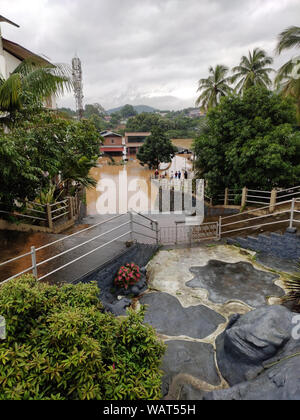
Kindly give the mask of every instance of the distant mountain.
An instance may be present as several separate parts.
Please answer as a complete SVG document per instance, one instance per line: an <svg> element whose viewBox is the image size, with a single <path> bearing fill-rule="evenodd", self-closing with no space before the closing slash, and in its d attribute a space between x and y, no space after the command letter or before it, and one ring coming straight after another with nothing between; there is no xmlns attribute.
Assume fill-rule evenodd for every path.
<svg viewBox="0 0 300 420"><path fill-rule="evenodd" d="M158 110L150 106L144 105L136 105L138 106L133 105L133 107L139 115L140 114L145 112L148 113L157 112ZM108 110L106 112L110 115L116 112L119 112L123 107L124 106L120 106L120 107Z"/></svg>

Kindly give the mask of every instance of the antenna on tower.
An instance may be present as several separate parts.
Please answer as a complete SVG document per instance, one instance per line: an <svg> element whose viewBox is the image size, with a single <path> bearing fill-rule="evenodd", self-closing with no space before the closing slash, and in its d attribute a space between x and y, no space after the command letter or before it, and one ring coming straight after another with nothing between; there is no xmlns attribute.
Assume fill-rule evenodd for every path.
<svg viewBox="0 0 300 420"><path fill-rule="evenodd" d="M76 56L72 61L72 71L73 81L74 91L76 103L76 110L78 117L79 121L83 116L83 97L84 99L83 92L82 70L81 60Z"/></svg>

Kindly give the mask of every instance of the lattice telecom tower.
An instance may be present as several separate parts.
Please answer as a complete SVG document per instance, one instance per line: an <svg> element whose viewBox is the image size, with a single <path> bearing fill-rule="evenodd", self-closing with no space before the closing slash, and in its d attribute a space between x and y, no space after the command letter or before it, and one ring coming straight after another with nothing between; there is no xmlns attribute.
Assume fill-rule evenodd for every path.
<svg viewBox="0 0 300 420"><path fill-rule="evenodd" d="M76 109L78 117L80 120L83 116L83 97L84 99L83 92L82 70L81 60L76 56L72 61L72 69L73 81L74 91L76 103Z"/></svg>

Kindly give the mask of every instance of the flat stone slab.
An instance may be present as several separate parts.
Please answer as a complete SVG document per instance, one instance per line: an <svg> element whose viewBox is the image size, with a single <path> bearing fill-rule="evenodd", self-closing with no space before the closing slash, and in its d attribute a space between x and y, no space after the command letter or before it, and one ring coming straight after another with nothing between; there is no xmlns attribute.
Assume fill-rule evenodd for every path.
<svg viewBox="0 0 300 420"><path fill-rule="evenodd" d="M187 375L191 377L191 382L196 383L192 378L200 379L205 382L216 386L220 384L220 378L215 367L214 356L214 350L212 345L203 343L198 343L187 341L176 341L166 341L167 347L168 345L162 364L162 369L165 374L163 378L163 393L164 397L169 391L169 388L172 381L177 375L181 374L185 375L184 383L189 387ZM172 391L179 394L182 387L182 382L181 382L178 389ZM190 388L189 393L194 391L193 387Z"/></svg>
<svg viewBox="0 0 300 420"><path fill-rule="evenodd" d="M255 308L266 304L266 298L270 296L276 297L280 297L284 295L284 291L273 283L280 276L256 269L249 263L245 262L231 263L215 260L210 260L206 266L200 267L193 267L189 270L196 275L194 279L186 283L187 286L193 288L202 288L207 290L209 294L209 298L213 303L223 304L233 300L239 300Z"/></svg>
<svg viewBox="0 0 300 420"><path fill-rule="evenodd" d="M226 322L225 318L208 307L201 305L184 308L180 303L178 299L173 296L166 293L157 292L145 295L141 298L140 303L144 305L149 305L145 317L145 322L156 328L157 332L169 336L184 336L202 339L212 334L217 329L219 325Z"/></svg>

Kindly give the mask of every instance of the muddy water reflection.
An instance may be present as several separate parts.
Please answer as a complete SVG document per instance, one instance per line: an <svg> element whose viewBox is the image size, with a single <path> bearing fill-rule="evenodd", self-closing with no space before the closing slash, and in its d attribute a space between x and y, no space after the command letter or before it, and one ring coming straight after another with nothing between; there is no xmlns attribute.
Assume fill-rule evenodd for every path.
<svg viewBox="0 0 300 420"><path fill-rule="evenodd" d="M147 167L142 167L135 156L130 156L129 161L125 166L121 165L122 158L118 157L114 158L116 165L110 164L110 159L106 158L99 158L99 168L94 168L91 172L91 176L96 179L98 183L97 187L87 191L87 211L89 216L106 213L108 208L113 210L109 213L124 213L131 209L144 212L150 210L151 206L157 198L157 192L153 187L151 192L151 179L154 175L154 171L149 170ZM168 179L178 171L182 171L182 177L185 170L190 174L192 170L192 163L190 159L191 155L177 155L169 165L163 165L159 175L167 175ZM127 199L125 191L127 189Z"/></svg>

